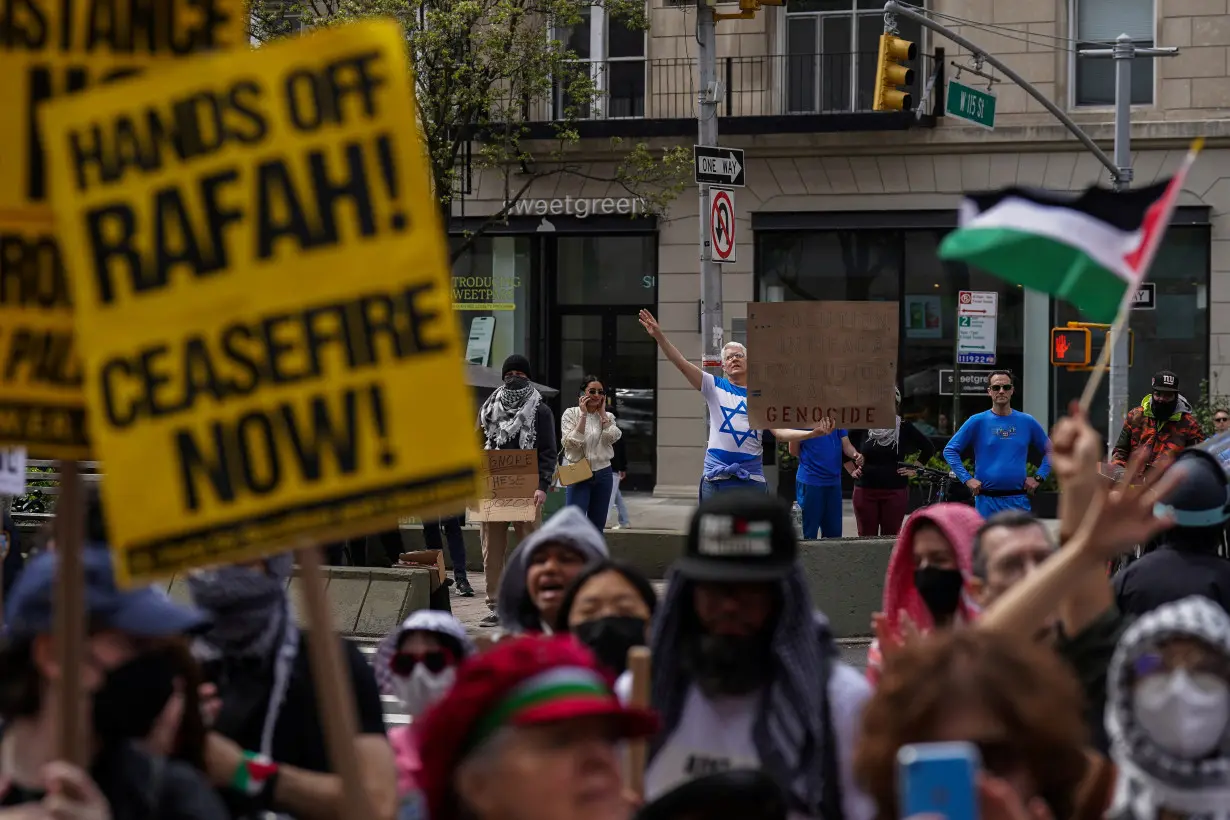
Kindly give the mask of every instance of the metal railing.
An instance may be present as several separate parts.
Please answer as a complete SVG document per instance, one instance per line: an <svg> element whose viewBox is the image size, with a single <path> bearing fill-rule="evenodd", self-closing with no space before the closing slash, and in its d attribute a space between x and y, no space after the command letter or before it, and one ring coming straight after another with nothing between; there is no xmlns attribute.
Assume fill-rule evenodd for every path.
<svg viewBox="0 0 1230 820"><path fill-rule="evenodd" d="M719 58L717 69L724 90L718 111L720 117L795 116L871 112L875 80L876 51L851 53L787 54ZM526 122L549 122L569 118L579 120L628 119L696 119L696 58L665 58L576 63L576 71L588 72L601 93L597 99L580 105L568 98L566 81L556 83L552 99L528 102L524 112ZM941 68L934 55L921 55L914 63L914 83L909 87L915 106L922 104L929 112L936 96L921 100L930 78Z"/></svg>

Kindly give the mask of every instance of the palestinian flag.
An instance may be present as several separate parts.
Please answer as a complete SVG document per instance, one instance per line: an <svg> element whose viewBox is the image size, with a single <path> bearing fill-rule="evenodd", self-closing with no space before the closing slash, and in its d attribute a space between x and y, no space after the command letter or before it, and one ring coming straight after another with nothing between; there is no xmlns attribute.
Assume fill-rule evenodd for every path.
<svg viewBox="0 0 1230 820"><path fill-rule="evenodd" d="M1067 300L1094 322L1113 323L1126 297L1134 293L1146 275L1174 211L1187 174L1203 142L1196 141L1174 178L1145 188L1118 192L1096 187L1077 195L1016 187L966 197L960 211L960 227L945 238L937 253L943 260L960 261L1008 281Z"/></svg>

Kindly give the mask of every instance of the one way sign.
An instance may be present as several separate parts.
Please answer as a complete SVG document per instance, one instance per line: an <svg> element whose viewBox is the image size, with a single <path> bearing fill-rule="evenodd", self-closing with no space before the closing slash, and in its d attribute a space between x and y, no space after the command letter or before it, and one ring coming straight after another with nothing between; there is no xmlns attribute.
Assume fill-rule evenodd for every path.
<svg viewBox="0 0 1230 820"><path fill-rule="evenodd" d="M729 187L745 187L744 150L724 147L694 145L695 180L697 184L708 184Z"/></svg>

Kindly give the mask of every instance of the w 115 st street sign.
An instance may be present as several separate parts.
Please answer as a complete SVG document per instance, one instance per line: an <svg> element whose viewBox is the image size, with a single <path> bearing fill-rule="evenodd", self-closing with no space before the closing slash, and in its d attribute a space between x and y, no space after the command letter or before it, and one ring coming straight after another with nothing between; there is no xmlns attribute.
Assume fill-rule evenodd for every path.
<svg viewBox="0 0 1230 820"><path fill-rule="evenodd" d="M990 130L994 130L997 98L991 91L975 89L955 80L949 80L946 97L946 114L966 121Z"/></svg>
<svg viewBox="0 0 1230 820"><path fill-rule="evenodd" d="M696 184L708 184L729 187L745 187L744 149L695 145L694 150L695 180Z"/></svg>

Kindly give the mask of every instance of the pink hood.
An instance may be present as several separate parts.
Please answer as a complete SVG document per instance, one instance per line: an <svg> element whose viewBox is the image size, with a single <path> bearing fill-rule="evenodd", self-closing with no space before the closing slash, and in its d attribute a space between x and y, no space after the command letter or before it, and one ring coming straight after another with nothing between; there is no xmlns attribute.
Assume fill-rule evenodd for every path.
<svg viewBox="0 0 1230 820"><path fill-rule="evenodd" d="M984 520L972 507L955 503L942 503L920 509L908 517L897 539L891 554L883 593L882 610L893 633L899 633L900 612L904 609L922 633L934 629L934 622L930 612L914 585L913 543L915 534L921 523L928 522L937 526L954 549L958 566L966 581L966 590L958 607L957 618L963 622L969 622L977 616L978 610L969 594L968 584L972 574L972 548L975 535Z"/></svg>

